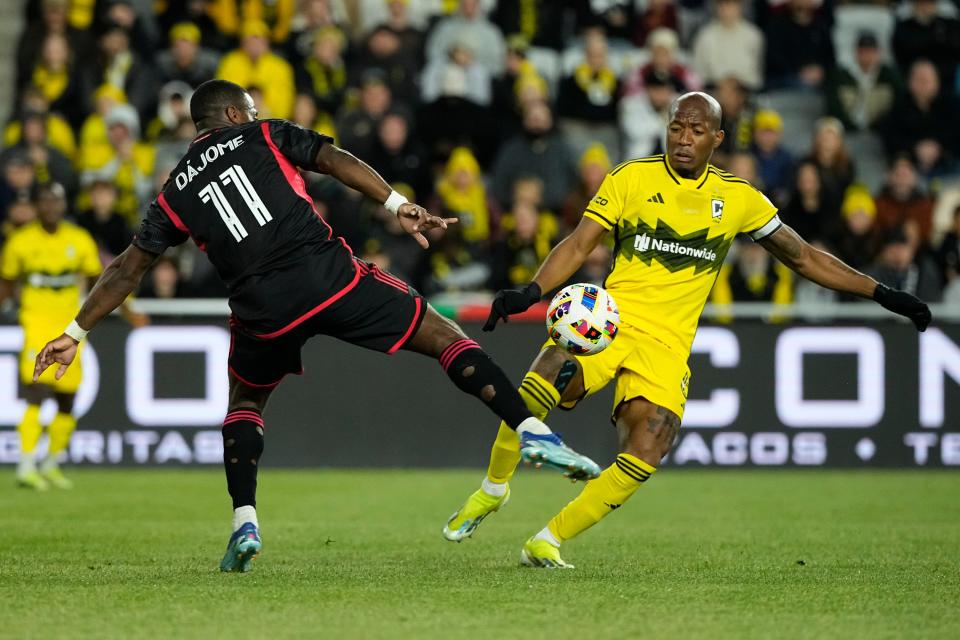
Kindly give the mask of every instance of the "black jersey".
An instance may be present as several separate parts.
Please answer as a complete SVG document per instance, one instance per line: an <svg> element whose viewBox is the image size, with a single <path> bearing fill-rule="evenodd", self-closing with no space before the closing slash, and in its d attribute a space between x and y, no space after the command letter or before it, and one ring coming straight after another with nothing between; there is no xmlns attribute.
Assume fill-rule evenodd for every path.
<svg viewBox="0 0 960 640"><path fill-rule="evenodd" d="M280 335L344 294L358 280L358 267L350 250L316 211L297 167L313 169L318 150L332 139L283 120L264 120L218 129L195 139L152 204L133 241L136 246L157 254L190 238L204 251L229 289L231 310L243 329L254 336L267 338Z"/></svg>

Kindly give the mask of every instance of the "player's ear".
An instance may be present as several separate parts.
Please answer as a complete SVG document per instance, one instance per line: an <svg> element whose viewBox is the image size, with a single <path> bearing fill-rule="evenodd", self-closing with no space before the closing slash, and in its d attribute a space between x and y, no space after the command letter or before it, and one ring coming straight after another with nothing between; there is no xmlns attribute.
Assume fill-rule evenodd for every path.
<svg viewBox="0 0 960 640"><path fill-rule="evenodd" d="M228 105L225 110L225 113L228 121L234 124L236 124L240 122L241 115L240 111L236 106L232 105Z"/></svg>
<svg viewBox="0 0 960 640"><path fill-rule="evenodd" d="M715 135L715 138L713 144L713 149L717 149L722 143L725 137L725 133L723 129L718 129Z"/></svg>

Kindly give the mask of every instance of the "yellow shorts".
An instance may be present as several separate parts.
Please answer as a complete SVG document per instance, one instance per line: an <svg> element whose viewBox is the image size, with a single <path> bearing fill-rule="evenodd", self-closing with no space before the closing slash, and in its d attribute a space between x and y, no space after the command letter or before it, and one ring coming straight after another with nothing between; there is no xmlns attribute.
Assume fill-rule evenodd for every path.
<svg viewBox="0 0 960 640"><path fill-rule="evenodd" d="M600 391L612 380L617 379L612 414L614 422L617 409L624 402L639 397L666 408L682 418L684 412L690 378L687 353L674 350L650 334L622 322L618 335L606 349L598 354L575 357L582 368L586 392L585 397ZM579 400L560 404L563 409L573 408ZM547 345L554 344L552 340L548 340Z"/></svg>
<svg viewBox="0 0 960 640"><path fill-rule="evenodd" d="M24 344L20 359L20 373L21 381L25 384L32 384L36 356L49 341L59 336L70 319L63 323L47 319L39 320L30 320L21 318L21 323L24 333ZM59 365L52 365L40 376L39 383L46 385L58 393L76 393L82 379L82 370L80 364L80 350L77 357L60 380L55 380L55 373Z"/></svg>

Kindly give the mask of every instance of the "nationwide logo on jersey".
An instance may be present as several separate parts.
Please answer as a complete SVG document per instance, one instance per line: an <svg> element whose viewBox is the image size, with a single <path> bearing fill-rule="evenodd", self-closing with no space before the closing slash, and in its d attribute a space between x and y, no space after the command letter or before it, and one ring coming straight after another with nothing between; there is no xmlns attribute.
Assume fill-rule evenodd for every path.
<svg viewBox="0 0 960 640"><path fill-rule="evenodd" d="M656 227L650 227L641 220L634 226L621 220L618 238L619 252L628 260L639 259L645 264L650 265L654 260L673 273L690 267L694 268L696 274L703 272L713 272L719 270L732 242L732 238L721 235L708 239L708 228L686 234L679 234L661 219L657 221Z"/></svg>

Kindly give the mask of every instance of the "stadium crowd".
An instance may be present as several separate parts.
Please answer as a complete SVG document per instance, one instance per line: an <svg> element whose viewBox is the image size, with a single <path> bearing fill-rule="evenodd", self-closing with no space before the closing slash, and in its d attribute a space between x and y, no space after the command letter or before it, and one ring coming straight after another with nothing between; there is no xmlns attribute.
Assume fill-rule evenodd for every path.
<svg viewBox="0 0 960 640"><path fill-rule="evenodd" d="M726 137L713 163L757 185L780 207L783 219L811 240L892 287L905 289L929 301L960 300L960 72L960 24L957 4L941 0L853 3L824 0L139 0L27 0L25 28L17 49L15 110L3 131L0 159L0 238L33 220L41 206L61 206L96 239L104 262L124 250L143 212L195 135L188 108L191 91L207 78L225 78L249 88L262 118L286 118L334 137L338 144L374 166L400 193L460 222L422 252L386 210L320 175L305 175L317 208L359 255L407 279L425 294L484 291L529 281L551 247L573 227L607 171L625 159L662 152L667 108L679 92L709 90L723 105ZM797 282L761 248L744 241L732 249L712 294L713 301L799 301L829 298L834 294ZM163 298L224 296L211 266L191 243L160 259L140 294ZM597 249L576 280L601 281L611 260L612 242ZM63 184L66 195L61 203L38 198L38 187L51 182Z"/></svg>

